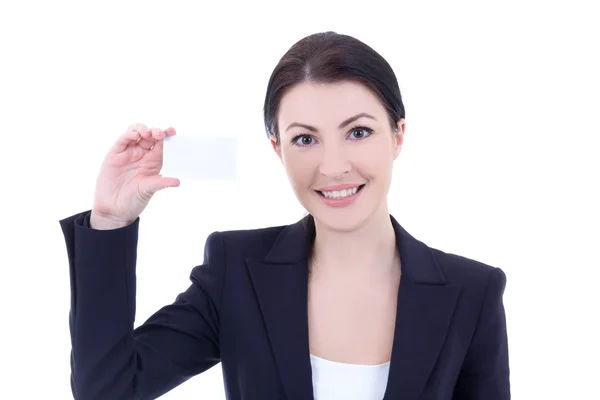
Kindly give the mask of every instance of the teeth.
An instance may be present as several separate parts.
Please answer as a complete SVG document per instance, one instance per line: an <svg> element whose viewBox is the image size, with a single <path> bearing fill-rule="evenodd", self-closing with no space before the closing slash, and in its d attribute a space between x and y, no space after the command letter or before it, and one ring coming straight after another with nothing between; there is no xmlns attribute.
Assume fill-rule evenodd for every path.
<svg viewBox="0 0 600 400"><path fill-rule="evenodd" d="M358 187L353 188L341 190L342 191L334 191L326 192L324 191L322 192L325 197L330 198L336 199L340 199L356 194Z"/></svg>

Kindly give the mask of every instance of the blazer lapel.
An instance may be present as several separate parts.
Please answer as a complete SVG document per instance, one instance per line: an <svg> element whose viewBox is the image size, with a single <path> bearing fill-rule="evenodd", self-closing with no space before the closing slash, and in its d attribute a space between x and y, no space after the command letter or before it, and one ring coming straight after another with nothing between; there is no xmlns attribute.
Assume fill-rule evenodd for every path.
<svg viewBox="0 0 600 400"><path fill-rule="evenodd" d="M417 400L423 390L436 362L452 318L455 306L461 290L461 286L447 284L441 268L430 248L410 235L392 216L391 218L394 228L401 261L402 274L399 287L395 330L389 374L384 400Z"/></svg>
<svg viewBox="0 0 600 400"><path fill-rule="evenodd" d="M312 373L310 361L308 322L308 263L306 247L307 243L303 220L295 224L286 226L279 235L266 258L262 260L247 259L246 262L259 303L275 359L286 393L286 398L290 400L304 400L313 399Z"/></svg>
<svg viewBox="0 0 600 400"><path fill-rule="evenodd" d="M389 375L384 400L417 400L430 375L443 344L461 287L447 284L441 268L431 250L427 246L410 235L391 215L401 260L402 276L400 281L394 337ZM308 270L306 222L306 218L283 228L264 260L247 259L246 263L255 289L274 355L288 399L304 400L313 399L312 372L310 362L307 297L308 289Z"/></svg>

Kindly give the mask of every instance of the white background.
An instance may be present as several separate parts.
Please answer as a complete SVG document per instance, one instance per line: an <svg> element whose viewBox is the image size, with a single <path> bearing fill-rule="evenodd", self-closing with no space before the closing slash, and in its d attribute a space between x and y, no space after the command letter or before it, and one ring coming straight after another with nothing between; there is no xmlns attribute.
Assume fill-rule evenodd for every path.
<svg viewBox="0 0 600 400"><path fill-rule="evenodd" d="M142 216L139 241L137 326L188 286L191 268L202 262L204 239L213 230L243 229L295 222L304 215L265 136L261 113L267 82L274 66L291 45L308 34L328 30L352 35L372 46L389 61L398 76L407 112L405 143L396 165L389 200L390 211L410 233L428 245L503 268L508 277L505 299L509 337L513 399L589 399L598 396L599 357L598 226L600 67L600 17L595 1L384 1L358 2L210 2L127 2L5 1L0 7L0 102L1 168L0 199L2 210L0 265L2 399L71 398L69 379L69 281L66 248L58 220L91 207L96 174L106 150L131 122L141 122L158 127L174 126L181 134L236 135L241 144L237 182L188 182L158 194ZM224 399L220 367L216 367L169 392L163 399Z"/></svg>

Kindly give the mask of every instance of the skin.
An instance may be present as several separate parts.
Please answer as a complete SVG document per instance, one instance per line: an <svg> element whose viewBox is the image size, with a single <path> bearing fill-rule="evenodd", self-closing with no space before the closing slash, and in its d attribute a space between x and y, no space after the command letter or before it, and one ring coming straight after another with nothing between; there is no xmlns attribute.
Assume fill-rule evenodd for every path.
<svg viewBox="0 0 600 400"><path fill-rule="evenodd" d="M346 81L337 83L319 84L307 82L295 86L283 96L279 107L278 124L281 138L279 146L273 137L271 143L285 170L296 197L315 218L316 236L309 285L309 325L311 353L334 361L362 364L377 364L389 361L395 319L397 292L400 276L400 260L388 211L387 196L391 182L393 162L397 159L402 146L405 124L403 119L397 122L397 132L392 131L385 108L376 95L360 83ZM345 207L333 207L326 205L315 190L325 186L345 183L367 184L352 205ZM346 126L340 127L340 123L362 112L372 117L362 116Z"/></svg>

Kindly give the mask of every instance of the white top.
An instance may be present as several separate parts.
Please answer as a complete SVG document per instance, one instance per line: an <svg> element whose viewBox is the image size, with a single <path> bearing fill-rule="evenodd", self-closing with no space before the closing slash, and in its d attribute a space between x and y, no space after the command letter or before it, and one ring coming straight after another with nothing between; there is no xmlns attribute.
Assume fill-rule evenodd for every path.
<svg viewBox="0 0 600 400"><path fill-rule="evenodd" d="M384 396L388 378L390 362L377 365L364 365L341 363L320 358L311 354L310 356L312 368L313 391L315 400L381 400Z"/></svg>

